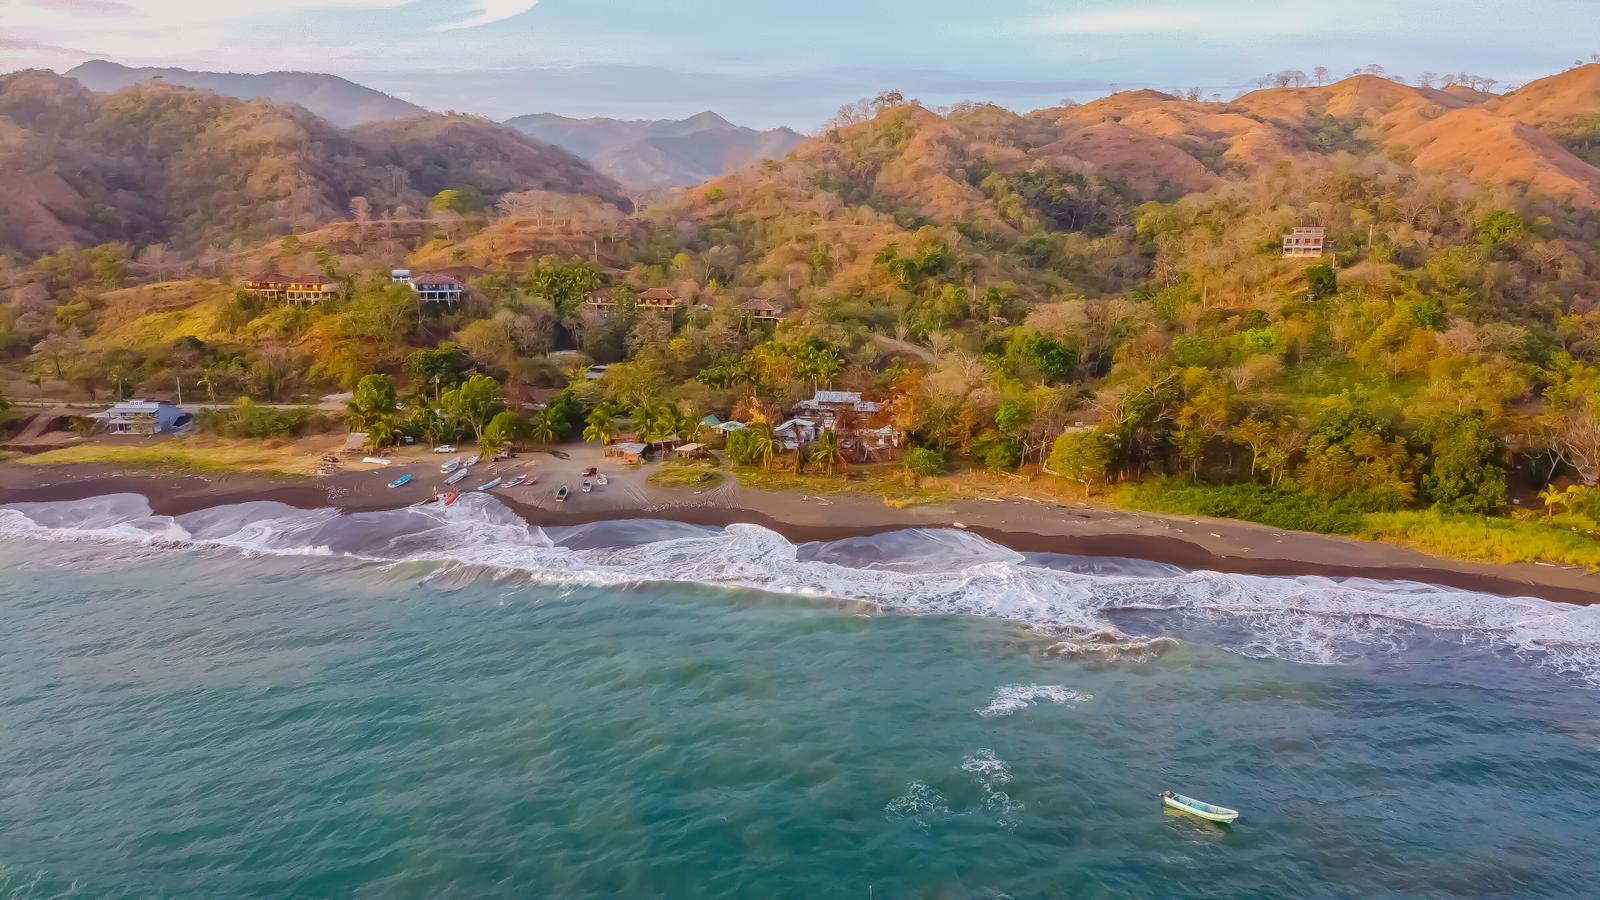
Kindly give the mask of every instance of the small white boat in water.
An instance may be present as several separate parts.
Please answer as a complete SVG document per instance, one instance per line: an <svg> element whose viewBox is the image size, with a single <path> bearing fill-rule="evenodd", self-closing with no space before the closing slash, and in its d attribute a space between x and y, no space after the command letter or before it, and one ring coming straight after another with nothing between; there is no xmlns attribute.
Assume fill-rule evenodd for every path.
<svg viewBox="0 0 1600 900"><path fill-rule="evenodd" d="M1162 799L1165 806L1213 822L1226 824L1234 822L1239 816L1238 811L1197 800L1168 790L1162 793Z"/></svg>

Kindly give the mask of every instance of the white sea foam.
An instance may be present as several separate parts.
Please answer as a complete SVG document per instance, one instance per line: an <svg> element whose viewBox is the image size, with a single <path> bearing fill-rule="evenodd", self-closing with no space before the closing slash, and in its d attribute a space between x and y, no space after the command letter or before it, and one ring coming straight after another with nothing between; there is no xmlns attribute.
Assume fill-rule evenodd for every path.
<svg viewBox="0 0 1600 900"><path fill-rule="evenodd" d="M437 572L515 574L552 584L607 586L655 582L692 582L859 601L904 613L996 617L1021 621L1056 637L1055 653L1087 657L1148 657L1172 644L1168 637L1130 637L1117 629L1113 616L1131 613L1148 622L1219 624L1243 637L1222 642L1241 654L1329 665L1404 648L1420 632L1445 632L1470 645L1522 655L1541 667L1600 686L1600 608L1484 595L1417 584L1313 577L1264 577L1181 571L1127 561L1110 568L1068 558L1028 558L970 533L951 530L910 530L869 538L796 546L772 531L751 524L717 528L633 521L608 540L604 524L546 532L525 522L488 495L468 494L456 505L344 514L331 509L301 510L277 503L247 503L170 517L154 515L143 496L125 494L61 503L24 503L0 509L0 538L108 542L158 550L197 546L271 555L338 555L389 564L430 563Z"/></svg>
<svg viewBox="0 0 1600 900"><path fill-rule="evenodd" d="M1016 684L999 687L987 707L977 710L979 715L987 718L992 717L1008 716L1017 711L1031 706L1040 701L1047 701L1058 705L1087 702L1093 699L1094 695L1069 689L1061 685L1029 684Z"/></svg>

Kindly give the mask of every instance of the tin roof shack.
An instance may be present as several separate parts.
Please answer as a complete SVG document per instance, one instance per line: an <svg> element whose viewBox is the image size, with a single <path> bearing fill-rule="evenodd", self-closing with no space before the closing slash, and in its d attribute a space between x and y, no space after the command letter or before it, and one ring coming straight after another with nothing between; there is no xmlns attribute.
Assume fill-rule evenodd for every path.
<svg viewBox="0 0 1600 900"><path fill-rule="evenodd" d="M632 441L614 443L607 446L604 451L606 455L620 460L626 464L639 464L645 462L645 456L649 448L647 444Z"/></svg>
<svg viewBox="0 0 1600 900"><path fill-rule="evenodd" d="M868 462L891 458L903 443L903 434L892 426L889 413L881 403L864 400L859 392L818 390L813 397L796 405L794 414L813 424L816 436L826 429L834 430L847 457L860 462Z"/></svg>
<svg viewBox="0 0 1600 900"><path fill-rule="evenodd" d="M190 424L191 416L174 405L164 402L137 400L124 400L93 417L105 422L105 430L108 434L149 436L175 433Z"/></svg>

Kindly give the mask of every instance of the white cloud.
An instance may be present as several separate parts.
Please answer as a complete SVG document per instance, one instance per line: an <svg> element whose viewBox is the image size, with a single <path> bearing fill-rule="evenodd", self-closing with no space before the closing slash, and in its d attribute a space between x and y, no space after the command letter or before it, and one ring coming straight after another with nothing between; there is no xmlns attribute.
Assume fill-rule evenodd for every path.
<svg viewBox="0 0 1600 900"><path fill-rule="evenodd" d="M441 26L438 30L451 30L472 28L508 19L526 12L535 7L540 0L474 0L473 6L476 10L476 14L460 21Z"/></svg>

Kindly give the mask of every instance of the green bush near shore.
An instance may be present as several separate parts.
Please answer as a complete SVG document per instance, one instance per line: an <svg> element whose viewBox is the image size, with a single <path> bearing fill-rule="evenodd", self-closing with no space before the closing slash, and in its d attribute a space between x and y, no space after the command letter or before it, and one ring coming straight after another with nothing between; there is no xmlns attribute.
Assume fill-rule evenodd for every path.
<svg viewBox="0 0 1600 900"><path fill-rule="evenodd" d="M1600 532L1600 525L1584 516L1563 515L1545 519L1525 520L1467 515L1447 515L1428 510L1369 514L1363 521L1362 536L1404 545L1433 554L1500 563L1534 562L1540 561L1600 569L1600 543L1594 536Z"/></svg>
<svg viewBox="0 0 1600 900"><path fill-rule="evenodd" d="M1238 519L1286 529L1349 536L1402 545L1441 556L1498 563L1546 562L1600 569L1600 522L1579 513L1537 519L1509 518L1467 514L1447 514L1434 510L1372 511L1357 500L1321 498L1257 484L1214 485L1158 480L1120 487L1110 497L1116 505L1155 512Z"/></svg>
<svg viewBox="0 0 1600 900"><path fill-rule="evenodd" d="M1367 510L1357 503L1311 496L1258 484L1215 485L1186 483L1169 480L1155 480L1121 486L1112 495L1113 502L1121 506L1157 512L1240 519L1286 529L1344 535L1359 534Z"/></svg>

